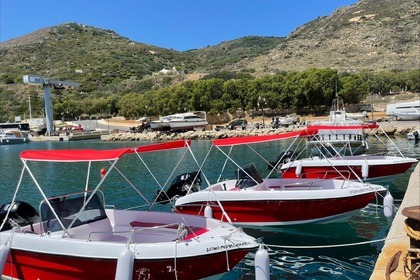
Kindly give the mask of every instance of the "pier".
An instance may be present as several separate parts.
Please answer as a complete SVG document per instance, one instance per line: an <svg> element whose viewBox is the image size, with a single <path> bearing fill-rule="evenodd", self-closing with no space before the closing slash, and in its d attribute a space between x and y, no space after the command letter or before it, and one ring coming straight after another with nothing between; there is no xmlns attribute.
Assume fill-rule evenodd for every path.
<svg viewBox="0 0 420 280"><path fill-rule="evenodd" d="M417 165L410 177L406 192L400 207L394 218L386 240L381 252L377 260L372 274L369 280L389 279L396 280L419 279L417 278L410 277L410 272L406 269L404 269L405 265L405 256L413 242L411 240L405 229L405 220L408 218L402 213L403 209L416 206L419 207L420 203L420 164ZM392 262L393 256L399 252L401 251L399 258L394 258L394 262ZM391 266L393 268L389 278L386 277L387 271L389 272ZM417 210L416 214L420 220L420 212Z"/></svg>

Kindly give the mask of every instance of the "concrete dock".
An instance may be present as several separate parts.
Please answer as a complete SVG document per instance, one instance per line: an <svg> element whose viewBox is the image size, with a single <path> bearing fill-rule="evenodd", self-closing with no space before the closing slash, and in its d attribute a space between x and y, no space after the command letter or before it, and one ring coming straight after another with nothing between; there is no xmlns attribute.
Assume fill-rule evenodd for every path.
<svg viewBox="0 0 420 280"><path fill-rule="evenodd" d="M407 217L402 214L402 210L405 208L420 205L420 164L417 165L410 177L406 192L400 207L394 218L389 232L383 248L377 260L372 274L370 278L372 280L381 280L386 279L386 270L390 260L398 251L402 251L396 270L391 273L390 279L395 280L419 279L417 278L410 278L410 274L407 270L405 274L404 267L405 265L404 258L410 246L410 239L405 229L405 221Z"/></svg>

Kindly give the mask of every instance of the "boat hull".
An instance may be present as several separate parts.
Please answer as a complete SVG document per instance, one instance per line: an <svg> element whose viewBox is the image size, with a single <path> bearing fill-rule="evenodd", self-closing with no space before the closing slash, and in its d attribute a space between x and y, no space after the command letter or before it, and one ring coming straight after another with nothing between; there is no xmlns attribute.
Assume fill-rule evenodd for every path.
<svg viewBox="0 0 420 280"><path fill-rule="evenodd" d="M173 131L182 131L198 129L204 129L208 123L206 122L208 121L187 121L181 122L171 121L173 122L169 122L170 130Z"/></svg>
<svg viewBox="0 0 420 280"><path fill-rule="evenodd" d="M115 275L117 266L117 259L86 258L69 256L57 255L43 253L12 249L6 264L3 275L7 277L22 279L62 279L66 280L81 279L115 279ZM174 259L162 259L134 260L133 279L199 279L213 275L220 270L220 273L226 272L227 268L231 269L247 254L248 250L228 251L228 262L225 251L209 255L178 258L176 260L176 268ZM176 276L175 269L178 271ZM194 263L193 267L190 263Z"/></svg>
<svg viewBox="0 0 420 280"><path fill-rule="evenodd" d="M301 170L300 175L296 175L297 164L287 164L282 166L281 172L282 178L306 178L329 179L343 178L354 180L359 178L364 179L363 174L363 165L367 163L367 175L366 179L375 179L398 175L406 172L417 161L410 159L406 160L384 161L380 162L359 160L355 161L349 160L333 160L335 159L316 161L309 160L303 160L301 164Z"/></svg>
<svg viewBox="0 0 420 280"><path fill-rule="evenodd" d="M0 145L4 145L21 144L28 143L30 142L29 138L18 138L14 139L0 139Z"/></svg>
<svg viewBox="0 0 420 280"><path fill-rule="evenodd" d="M223 215L222 207L227 214L233 224L240 225L260 226L275 225L286 225L312 223L326 223L346 220L359 210L365 207L376 198L377 192L385 192L384 187L371 185L347 190L324 190L308 187L304 189L291 187L289 190L272 185L268 191L248 191L244 190L238 191L215 191L211 193L204 191L194 193L178 199L175 204L176 211L181 213L197 215L203 216L207 205L211 206L214 219L227 221L227 217Z"/></svg>

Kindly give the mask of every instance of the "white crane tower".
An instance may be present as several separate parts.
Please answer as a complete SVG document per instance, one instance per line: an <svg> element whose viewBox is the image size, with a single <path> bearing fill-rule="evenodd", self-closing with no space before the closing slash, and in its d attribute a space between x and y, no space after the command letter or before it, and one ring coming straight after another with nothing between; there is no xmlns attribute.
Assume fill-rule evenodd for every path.
<svg viewBox="0 0 420 280"><path fill-rule="evenodd" d="M74 82L69 81L51 80L35 75L23 75L23 82L27 84L36 85L42 85L44 92L45 114L47 130L46 135L50 136L52 131L53 125L53 114L52 107L51 90L51 86L55 87L53 88L63 89L66 87L79 87L79 84Z"/></svg>

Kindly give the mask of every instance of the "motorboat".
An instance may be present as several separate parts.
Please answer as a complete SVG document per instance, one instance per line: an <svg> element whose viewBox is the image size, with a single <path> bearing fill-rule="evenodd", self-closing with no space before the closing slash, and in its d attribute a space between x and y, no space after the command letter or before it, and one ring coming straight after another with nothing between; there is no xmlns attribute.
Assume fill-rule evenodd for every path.
<svg viewBox="0 0 420 280"><path fill-rule="evenodd" d="M200 191L191 193L175 200L175 208L177 212L204 216L210 206L213 218L230 221L234 224L246 226L269 226L311 223L327 223L345 221L380 196L386 193L386 189L380 185L367 184L346 180L296 179L269 178L257 182L239 177L238 179L226 180L212 185Z"/></svg>
<svg viewBox="0 0 420 280"><path fill-rule="evenodd" d="M341 99L341 108L340 105L340 101L337 96L333 101L328 120L314 122L308 125L308 128L318 130L318 134L308 139L307 144L307 148L311 150L313 154L317 154L320 150L319 148L321 143L327 143L342 154L345 155L356 155L365 153L369 148L364 129L369 128L371 129L376 127L369 127L369 125L364 125L363 117L355 119L349 117L349 112L348 114Z"/></svg>
<svg viewBox="0 0 420 280"><path fill-rule="evenodd" d="M415 159L402 156L367 154L350 156L318 157L318 156L295 160L282 164L280 170L282 178L317 178L322 179L331 178L329 179L344 177L351 180L362 179L376 180L405 173L410 168L418 161Z"/></svg>
<svg viewBox="0 0 420 280"><path fill-rule="evenodd" d="M130 178L129 173L123 174L124 162L118 164L121 159L132 156L141 158L145 153L155 152L163 153L168 150L183 148L191 143L187 141L174 141L136 147L105 150L25 150L20 155L23 166L19 183L12 201L3 205L0 212L1 221L0 232L0 270L4 278L11 279L199 279L216 275L229 271L250 251L258 246L256 240L231 224L210 218L183 214L148 210L144 211L134 208L122 209L106 206L113 204L109 197L117 198L122 195L107 196L108 192L124 192L126 197L130 195L125 191L125 187L141 195L141 191ZM68 187L75 189L79 186L80 192L61 194L52 194L63 187L52 180L46 180L45 173L60 171L69 179L74 173L73 167L80 171L80 166L86 166L87 173L78 175L85 179L71 181ZM38 208L17 199L23 183L27 188L26 175L33 181L31 185L42 198ZM138 197L145 199L144 194Z"/></svg>
<svg viewBox="0 0 420 280"><path fill-rule="evenodd" d="M387 116L392 116L398 119L399 120L419 120L420 118L420 100L416 100L414 101L397 103L389 104L386 107L386 112Z"/></svg>
<svg viewBox="0 0 420 280"><path fill-rule="evenodd" d="M174 131L172 132L185 131L199 129L204 130L208 123L205 117L203 118L199 116L197 112L188 112L186 113L182 113L165 116L159 120L151 121L150 124L152 130L155 131Z"/></svg>
<svg viewBox="0 0 420 280"><path fill-rule="evenodd" d="M367 116L367 112L365 111L357 113L350 113L346 112L345 115L346 113L346 118L352 119L355 120L362 120L366 118Z"/></svg>
<svg viewBox="0 0 420 280"><path fill-rule="evenodd" d="M167 122L174 116L172 115L168 115L161 118L162 119L150 121L150 127L152 131L162 131L169 130L169 125L168 127Z"/></svg>
<svg viewBox="0 0 420 280"><path fill-rule="evenodd" d="M369 148L369 144L367 140L367 134L364 130L373 130L378 128L380 126L374 125L312 125L307 128L316 131L317 129L318 133L307 139L306 148L314 155L321 155L324 153L323 149L330 147L342 155L357 155L366 153Z"/></svg>
<svg viewBox="0 0 420 280"><path fill-rule="evenodd" d="M394 115L397 119L398 120L420 120L420 108L414 108L411 110L396 110L394 111Z"/></svg>
<svg viewBox="0 0 420 280"><path fill-rule="evenodd" d="M178 184L179 192L168 190L167 194L171 193L173 197L166 195L168 199L174 199L174 211L181 213L205 216L211 216L217 219L231 222L236 225L249 226L270 226L315 223L326 223L344 221L372 202L384 195L388 191L383 186L367 183L342 179L317 179L295 178L291 179L277 178L262 178L253 164L243 167L235 163L238 168L234 179L220 180L213 184L209 184L205 189L196 190L195 183L190 181L187 184L192 191L182 192L182 187ZM305 130L272 135L237 137L213 140L213 146L224 155L228 161L235 162L230 153L235 146L249 145L271 141L301 137L306 137L314 133ZM224 147L229 147L229 153L225 152ZM256 150L255 146L250 150ZM201 177L197 175L197 179Z"/></svg>
<svg viewBox="0 0 420 280"><path fill-rule="evenodd" d="M20 144L29 143L30 141L28 134L20 131L18 130L6 130L1 133L0 134L0 145Z"/></svg>
<svg viewBox="0 0 420 280"><path fill-rule="evenodd" d="M185 131L198 129L203 131L208 123L206 119L201 117L196 113L190 112L186 113L183 113L174 115L163 125L169 127L169 130L174 132L179 131Z"/></svg>
<svg viewBox="0 0 420 280"><path fill-rule="evenodd" d="M299 158L298 154L303 154L298 151L299 147L295 147L295 151L287 151L294 156L289 156L290 161L286 162L284 160L280 163L276 162L270 166L277 166L282 178L303 178L332 179L339 177L343 177L350 180L373 180L377 181L389 177L405 173L409 169L418 161L414 158L405 157L388 136L384 133L388 139L390 146L394 148L392 153L386 152L386 146L380 153L374 154L370 154L344 155L341 148L335 148L328 139L318 139L318 144L317 148L320 152L312 154L310 153L305 156ZM352 138L350 136L347 140L349 144L343 141L343 145L351 145ZM372 135L378 138L378 143L384 142L375 134ZM369 125L368 128L379 128L375 125Z"/></svg>

